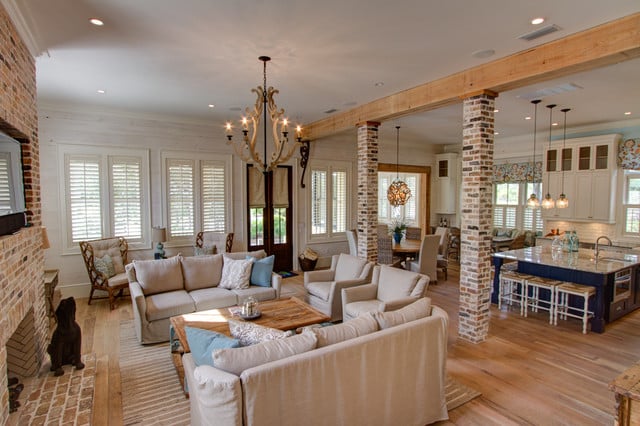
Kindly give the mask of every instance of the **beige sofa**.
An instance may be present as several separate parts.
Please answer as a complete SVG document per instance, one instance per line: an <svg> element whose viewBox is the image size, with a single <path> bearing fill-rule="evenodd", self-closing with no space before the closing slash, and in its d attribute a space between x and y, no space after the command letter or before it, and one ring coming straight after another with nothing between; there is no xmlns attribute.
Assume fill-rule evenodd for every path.
<svg viewBox="0 0 640 426"><path fill-rule="evenodd" d="M244 259L248 255L260 260L267 255L263 250L252 252L240 252L188 257L176 256L168 259L152 260L136 260L126 266L126 270L132 302L135 328L138 339L142 344L170 341L170 317L194 312L237 305L250 295L258 301L280 298L281 276L273 272L271 278L271 286L267 287L251 285L246 289L226 289L218 286L221 280L225 256L235 260Z"/></svg>
<svg viewBox="0 0 640 426"><path fill-rule="evenodd" d="M252 350L259 345L269 345L267 352L271 351L275 342L303 340L307 346L311 337L312 349L233 373L208 365L196 366L192 353L184 354L183 362L190 400L192 425L341 425L423 425L448 418L445 394L445 373L447 350L448 317L445 311L435 306L430 308L432 315L364 334L358 334L344 328L367 317L373 320L377 329L385 324L374 315L395 315L398 311L376 314L366 313L361 317L322 329L342 327L338 335L353 337L333 343L324 338L315 329L287 338L238 349L221 349L228 351ZM214 366L220 357L215 349L212 354ZM234 359L245 358L246 354L227 355Z"/></svg>

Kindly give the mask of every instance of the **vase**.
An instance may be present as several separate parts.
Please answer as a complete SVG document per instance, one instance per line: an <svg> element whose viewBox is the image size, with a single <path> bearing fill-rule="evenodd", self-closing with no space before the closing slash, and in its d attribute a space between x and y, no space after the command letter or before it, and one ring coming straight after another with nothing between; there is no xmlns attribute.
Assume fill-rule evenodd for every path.
<svg viewBox="0 0 640 426"><path fill-rule="evenodd" d="M397 232L393 234L393 237L396 243L399 244L401 242L403 235L401 232Z"/></svg>

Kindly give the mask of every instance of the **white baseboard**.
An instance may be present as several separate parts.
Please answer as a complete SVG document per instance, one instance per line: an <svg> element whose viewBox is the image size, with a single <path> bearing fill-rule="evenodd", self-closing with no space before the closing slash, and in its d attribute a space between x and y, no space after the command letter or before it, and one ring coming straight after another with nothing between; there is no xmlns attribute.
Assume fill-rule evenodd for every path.
<svg viewBox="0 0 640 426"><path fill-rule="evenodd" d="M76 299L81 298L88 298L90 293L91 288L89 284L74 284L72 285L57 286L55 290L60 290L61 294L61 298L75 297Z"/></svg>

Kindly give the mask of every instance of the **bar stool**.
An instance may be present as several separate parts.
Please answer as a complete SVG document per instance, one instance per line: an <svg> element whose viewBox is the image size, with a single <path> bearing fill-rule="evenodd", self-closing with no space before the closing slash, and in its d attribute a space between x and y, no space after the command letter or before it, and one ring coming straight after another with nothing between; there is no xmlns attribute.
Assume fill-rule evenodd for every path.
<svg viewBox="0 0 640 426"><path fill-rule="evenodd" d="M498 308L501 309L503 303L510 305L516 303L520 305L520 314L523 315L524 303L524 291L527 279L533 278L531 275L520 273L503 267L500 272L499 281Z"/></svg>
<svg viewBox="0 0 640 426"><path fill-rule="evenodd" d="M562 281L541 277L534 276L526 281L524 295L524 316L528 317L528 308L531 307L531 312L538 312L538 310L549 311L549 324L554 324L554 313L556 304L555 299L555 295L557 287L564 283ZM549 297L545 298L541 297L540 290L545 290L549 292Z"/></svg>
<svg viewBox="0 0 640 426"><path fill-rule="evenodd" d="M559 315L562 320L569 317L581 319L583 323L583 334L587 334L587 329L588 319L594 316L593 312L588 310L589 299L595 295L596 291L596 287L572 283L564 282L556 287L554 325L557 325L557 319ZM569 306L569 295L583 298L583 308Z"/></svg>

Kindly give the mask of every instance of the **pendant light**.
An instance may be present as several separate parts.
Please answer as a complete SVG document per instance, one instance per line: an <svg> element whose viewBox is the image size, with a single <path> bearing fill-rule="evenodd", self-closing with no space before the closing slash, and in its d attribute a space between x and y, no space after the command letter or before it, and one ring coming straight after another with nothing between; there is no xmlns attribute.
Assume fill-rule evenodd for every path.
<svg viewBox="0 0 640 426"><path fill-rule="evenodd" d="M541 204L543 209L550 209L555 207L555 202L551 196L549 191L550 183L550 174L549 169L547 164L548 179L547 180L547 192ZM549 132L548 149L549 153L551 146L552 122L552 111L556 104L551 104L546 106L550 109L549 122Z"/></svg>
<svg viewBox="0 0 640 426"><path fill-rule="evenodd" d="M387 198L391 205L395 207L403 205L410 199L411 195L411 191L407 184L403 181L399 179L399 162L398 158L399 146L399 132L400 126L396 126L397 133L396 156L396 179L392 182L387 191Z"/></svg>
<svg viewBox="0 0 640 426"><path fill-rule="evenodd" d="M569 108L565 108L561 110L564 114L563 147L563 152L561 156L562 180L562 184L561 193L556 203L556 208L567 208L569 205L569 201L564 192L564 174L565 170L564 163L564 158L562 157L564 154L566 143L566 113L571 110Z"/></svg>
<svg viewBox="0 0 640 426"><path fill-rule="evenodd" d="M541 100L532 100L531 103L534 104L534 122L533 143L533 147L532 168L531 172L532 180L532 185L534 182L536 173L535 172L536 168L535 163L536 141L537 121L537 104L541 102ZM527 200L527 208L533 209L537 209L540 207L540 203L533 189L531 194Z"/></svg>

